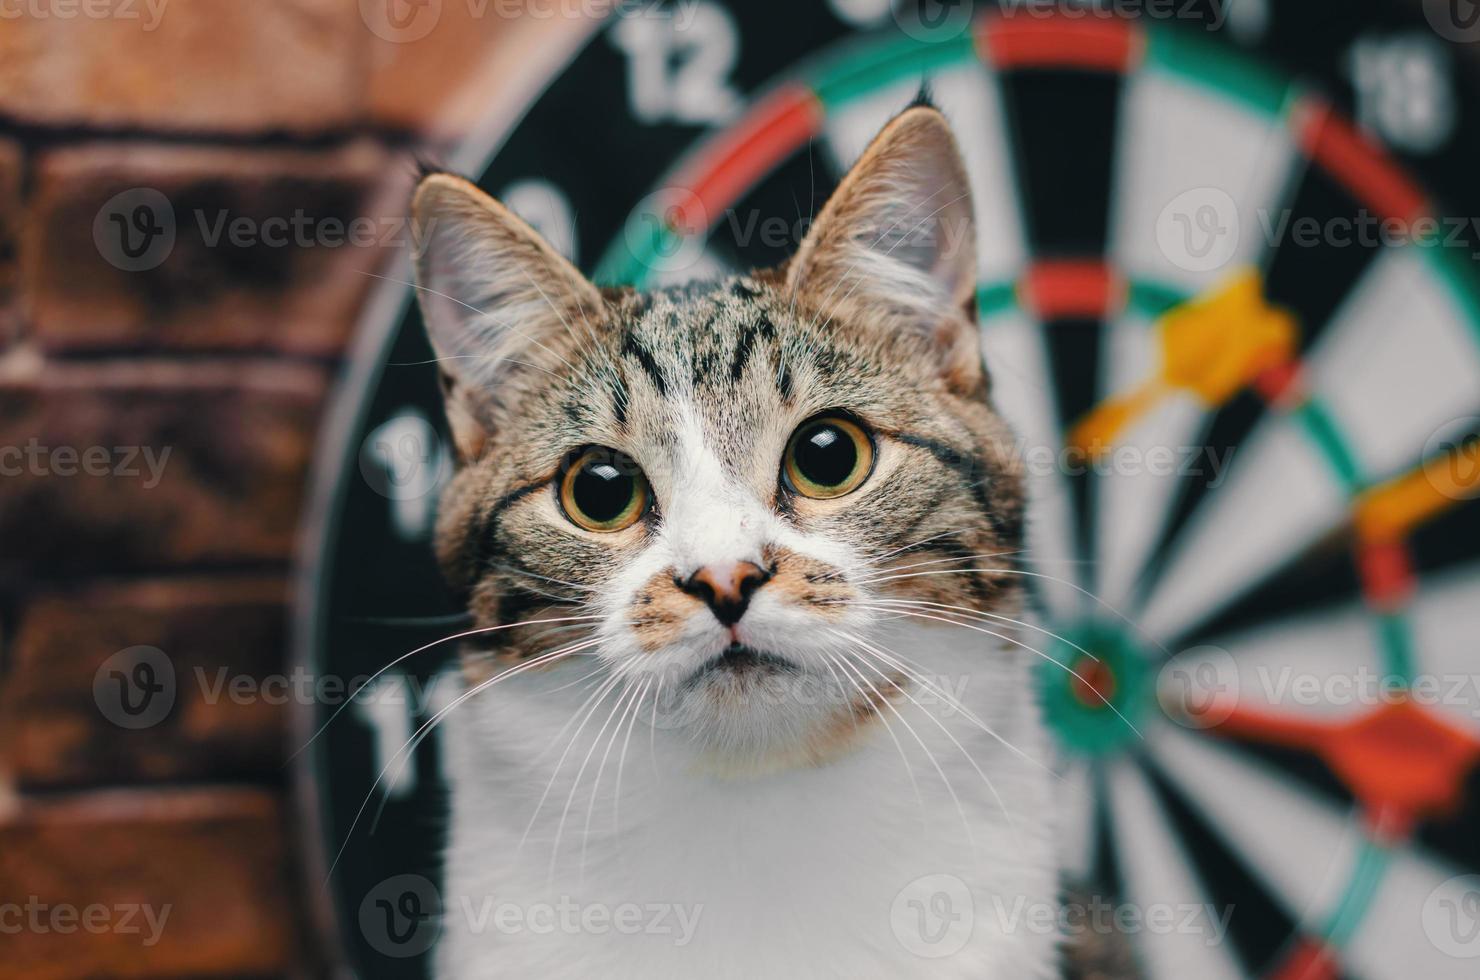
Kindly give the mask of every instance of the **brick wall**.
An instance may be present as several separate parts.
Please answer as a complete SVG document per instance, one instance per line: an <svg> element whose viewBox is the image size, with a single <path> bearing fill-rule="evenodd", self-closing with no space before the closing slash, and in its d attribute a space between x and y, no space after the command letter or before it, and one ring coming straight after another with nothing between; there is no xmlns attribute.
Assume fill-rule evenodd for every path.
<svg viewBox="0 0 1480 980"><path fill-rule="evenodd" d="M320 233L364 217L394 221L403 213L412 150L447 150L493 107L487 95L530 85L526 65L582 26L562 17L499 18L499 5L441 3L439 20L399 33L376 20L376 0L94 0L93 4L40 0L0 23L0 467L0 756L0 902L24 907L0 924L7 976L254 976L316 973L316 939L308 934L284 764L290 748L284 707L207 698L183 685L169 717L141 729L113 723L93 688L100 666L126 649L156 648L185 676L197 669L267 677L285 669L288 582L314 434L375 270L393 256L387 248L341 243ZM123 250L117 235L140 216L171 217L162 252ZM271 224L299 216L315 246L265 241ZM142 917L124 929L121 908L170 909L156 936ZM253 232L233 238L223 218Z"/></svg>

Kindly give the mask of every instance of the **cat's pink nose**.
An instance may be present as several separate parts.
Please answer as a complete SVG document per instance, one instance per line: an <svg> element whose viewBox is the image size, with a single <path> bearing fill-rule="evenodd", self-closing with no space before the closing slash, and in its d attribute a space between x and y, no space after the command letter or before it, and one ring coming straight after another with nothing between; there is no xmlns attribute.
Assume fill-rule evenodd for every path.
<svg viewBox="0 0 1480 980"><path fill-rule="evenodd" d="M753 562L744 561L705 566L684 580L675 579L675 584L685 592L704 601L722 624L727 627L735 625L744 614L753 593L770 579L771 573Z"/></svg>

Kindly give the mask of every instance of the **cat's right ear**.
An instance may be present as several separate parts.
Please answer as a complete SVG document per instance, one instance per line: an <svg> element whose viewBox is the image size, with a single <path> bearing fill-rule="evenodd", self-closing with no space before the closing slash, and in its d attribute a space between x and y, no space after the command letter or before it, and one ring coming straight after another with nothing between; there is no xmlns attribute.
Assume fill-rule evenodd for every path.
<svg viewBox="0 0 1480 980"><path fill-rule="evenodd" d="M603 303L599 291L521 219L466 179L436 172L423 179L414 194L412 211L416 240L417 295L430 340L442 372L448 418L460 457L471 460L481 455L497 419L501 390L516 379L556 371L562 362L554 348L572 325L589 322L599 316Z"/></svg>

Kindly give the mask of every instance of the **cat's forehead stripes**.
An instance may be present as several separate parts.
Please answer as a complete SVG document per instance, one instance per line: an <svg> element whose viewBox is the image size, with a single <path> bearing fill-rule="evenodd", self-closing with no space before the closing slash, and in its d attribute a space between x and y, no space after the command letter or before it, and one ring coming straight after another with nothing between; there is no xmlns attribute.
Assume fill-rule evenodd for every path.
<svg viewBox="0 0 1480 980"><path fill-rule="evenodd" d="M706 389L739 383L759 343L774 344L779 332L763 298L770 293L753 280L743 277L722 282L669 288L650 294L641 306L616 311L622 322L621 353L625 362L637 366L659 395L684 394L692 396Z"/></svg>

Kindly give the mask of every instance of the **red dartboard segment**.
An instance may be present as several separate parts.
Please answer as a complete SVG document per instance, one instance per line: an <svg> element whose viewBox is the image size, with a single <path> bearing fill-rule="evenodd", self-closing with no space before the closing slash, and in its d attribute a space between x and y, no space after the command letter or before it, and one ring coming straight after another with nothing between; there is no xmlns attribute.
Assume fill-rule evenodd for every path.
<svg viewBox="0 0 1480 980"><path fill-rule="evenodd" d="M1410 837L1414 831L1415 815L1390 806L1364 811L1363 817L1365 821L1368 835L1374 842L1386 846L1392 846Z"/></svg>
<svg viewBox="0 0 1480 980"><path fill-rule="evenodd" d="M1021 304L1042 320L1073 317L1100 318L1119 311L1124 302L1126 291L1118 275L1105 263L1096 259L1046 259L1033 263L1019 285L1019 296Z"/></svg>
<svg viewBox="0 0 1480 980"><path fill-rule="evenodd" d="M1405 605L1417 589L1417 579L1408 547L1403 541L1377 541L1360 544L1356 552L1357 563L1363 595L1369 606L1380 611L1394 611Z"/></svg>
<svg viewBox="0 0 1480 980"><path fill-rule="evenodd" d="M1319 756L1368 811L1406 820L1450 813L1462 797L1466 776L1480 760L1480 740L1409 700L1396 700L1349 720L1318 721L1280 712L1239 706L1212 729L1218 735L1296 749Z"/></svg>
<svg viewBox="0 0 1480 980"><path fill-rule="evenodd" d="M1307 396L1302 365L1295 359L1262 372L1253 382L1254 390L1272 406L1289 409L1303 401Z"/></svg>
<svg viewBox="0 0 1480 980"><path fill-rule="evenodd" d="M1128 20L1085 12L1076 16L1059 9L1046 16L1037 11L983 17L976 26L976 40L979 54L987 63L1000 70L1031 68L1075 68L1124 74L1140 61L1145 45L1142 31Z"/></svg>
<svg viewBox="0 0 1480 980"><path fill-rule="evenodd" d="M1335 955L1326 944L1314 939L1301 938L1277 969L1268 975L1268 980L1335 980L1338 975Z"/></svg>
<svg viewBox="0 0 1480 980"><path fill-rule="evenodd" d="M790 155L821 132L824 115L822 104L807 86L792 83L776 90L698 155L673 178L672 185L685 191L675 203L674 229L684 235L703 233L736 199Z"/></svg>
<svg viewBox="0 0 1480 980"><path fill-rule="evenodd" d="M1307 95L1292 109L1290 120L1297 143L1305 154L1341 184L1360 202L1378 216L1409 224L1429 213L1428 197L1380 147L1322 100Z"/></svg>

